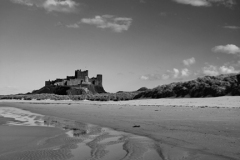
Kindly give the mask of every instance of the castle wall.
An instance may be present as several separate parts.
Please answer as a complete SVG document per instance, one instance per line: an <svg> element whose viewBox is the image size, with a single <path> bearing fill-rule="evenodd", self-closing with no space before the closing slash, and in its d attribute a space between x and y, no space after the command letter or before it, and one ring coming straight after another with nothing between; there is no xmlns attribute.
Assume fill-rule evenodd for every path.
<svg viewBox="0 0 240 160"><path fill-rule="evenodd" d="M45 81L45 86L50 86L51 85L51 81Z"/></svg>
<svg viewBox="0 0 240 160"><path fill-rule="evenodd" d="M101 85L101 82L96 78L94 77L90 79L91 84L96 85Z"/></svg>
<svg viewBox="0 0 240 160"><path fill-rule="evenodd" d="M64 80L62 81L53 83L55 84L53 85L62 86L66 85L66 80Z"/></svg>
<svg viewBox="0 0 240 160"><path fill-rule="evenodd" d="M74 79L75 79L75 76L67 76L66 78L67 80Z"/></svg>
<svg viewBox="0 0 240 160"><path fill-rule="evenodd" d="M67 85L70 86L80 85L84 80L85 79L71 79L67 81Z"/></svg>
<svg viewBox="0 0 240 160"><path fill-rule="evenodd" d="M66 79L59 79L59 78L53 81L45 81L45 86L53 85L66 86L66 85L69 86L86 85L92 84L96 86L102 86L102 75L100 74L97 75L97 77L89 78L88 75L88 70L84 71L78 70L75 71L75 76L67 76Z"/></svg>

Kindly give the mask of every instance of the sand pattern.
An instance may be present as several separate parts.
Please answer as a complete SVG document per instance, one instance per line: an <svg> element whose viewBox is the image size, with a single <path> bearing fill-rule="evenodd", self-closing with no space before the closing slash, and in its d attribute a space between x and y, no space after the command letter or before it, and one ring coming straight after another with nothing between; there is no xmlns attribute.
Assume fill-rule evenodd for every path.
<svg viewBox="0 0 240 160"><path fill-rule="evenodd" d="M73 151L79 150L80 153L83 145L85 148L89 148L89 157L86 152L86 154L84 159L89 160L115 160L115 158L121 160L144 160L144 154L151 150L155 151L157 153L158 146L154 143L154 141L146 137L137 136L129 133L115 131L108 128L104 128L99 126L77 122L76 121L62 118L33 114L27 111L21 111L20 109L10 108L0 108L0 114L3 116L15 118L15 120L7 122L7 125L16 126L24 125L29 127L34 126L44 127L61 128L65 132L51 136L44 137L37 141L37 143L29 148L29 146L25 148L24 147L16 151L4 153L0 154L0 159L3 160L65 160L69 159L70 160L81 159L81 155L76 155ZM159 155L158 158L160 160L162 159Z"/></svg>

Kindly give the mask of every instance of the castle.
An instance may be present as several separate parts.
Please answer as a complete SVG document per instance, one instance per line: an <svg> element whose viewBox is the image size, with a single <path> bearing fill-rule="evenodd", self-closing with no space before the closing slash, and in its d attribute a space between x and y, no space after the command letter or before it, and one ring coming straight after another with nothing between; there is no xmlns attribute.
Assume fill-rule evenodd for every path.
<svg viewBox="0 0 240 160"><path fill-rule="evenodd" d="M75 76L68 76L64 79L58 79L51 81L45 81L45 86L76 86L89 85L91 84L95 86L102 86L102 75L98 73L96 77L89 78L88 75L88 70L84 71L78 70L75 71Z"/></svg>

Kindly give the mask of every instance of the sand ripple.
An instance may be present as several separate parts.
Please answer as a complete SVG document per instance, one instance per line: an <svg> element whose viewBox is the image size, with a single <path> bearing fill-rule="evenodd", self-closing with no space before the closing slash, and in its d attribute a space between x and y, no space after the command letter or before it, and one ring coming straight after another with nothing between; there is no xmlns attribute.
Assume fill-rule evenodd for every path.
<svg viewBox="0 0 240 160"><path fill-rule="evenodd" d="M56 160L79 159L81 155L74 155L75 151L79 149L79 153L83 148L80 147L89 148L89 155L87 160L102 160L100 159L109 160L145 160L144 156L146 152L151 153L149 150L157 152L157 158L153 160L163 159L158 155L161 155L158 150L158 146L151 139L123 132L118 132L107 128L103 128L99 126L88 124L78 122L71 120L55 117L50 117L39 115L32 115L27 111L30 120L35 119L43 121L45 126L61 128L67 132L63 133L50 137L46 137L39 140L36 145L32 145L31 149L27 148L13 152L2 154L0 157L1 160ZM21 112L18 108L17 112L21 114ZM10 112L15 113L14 109Z"/></svg>

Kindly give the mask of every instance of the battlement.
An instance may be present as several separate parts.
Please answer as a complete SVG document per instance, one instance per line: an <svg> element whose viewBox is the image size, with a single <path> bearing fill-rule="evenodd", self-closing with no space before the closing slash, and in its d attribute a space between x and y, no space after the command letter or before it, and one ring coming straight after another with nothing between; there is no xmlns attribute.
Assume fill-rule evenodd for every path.
<svg viewBox="0 0 240 160"><path fill-rule="evenodd" d="M49 85L58 86L79 86L89 84L91 84L95 86L102 86L102 75L98 73L96 77L89 78L88 75L88 70L83 71L79 70L75 70L75 75L73 76L68 76L64 79L59 79L59 78L55 80L51 81L45 81L45 86L51 86Z"/></svg>
<svg viewBox="0 0 240 160"><path fill-rule="evenodd" d="M75 72L75 78L78 79L85 79L86 75L88 78L88 70L85 71L77 70Z"/></svg>

